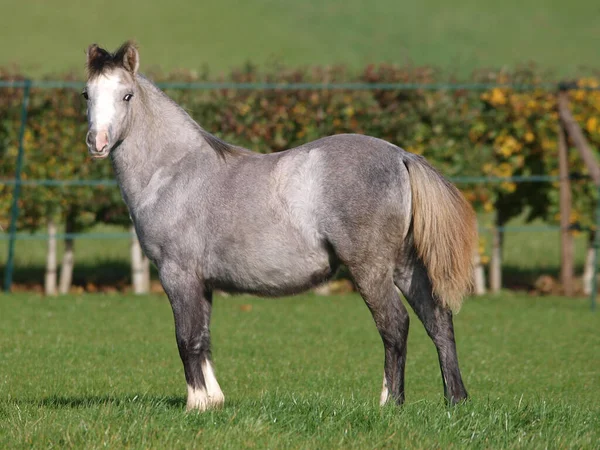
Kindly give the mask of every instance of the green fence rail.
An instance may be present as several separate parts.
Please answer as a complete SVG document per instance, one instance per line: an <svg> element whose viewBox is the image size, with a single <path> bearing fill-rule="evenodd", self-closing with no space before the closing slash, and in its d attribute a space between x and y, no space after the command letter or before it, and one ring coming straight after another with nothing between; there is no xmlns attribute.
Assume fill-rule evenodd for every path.
<svg viewBox="0 0 600 450"><path fill-rule="evenodd" d="M18 142L18 153L14 179L0 179L0 185L14 186L9 233L0 234L0 241L8 241L8 255L5 269L4 290L10 293L14 268L14 248L17 240L48 240L49 235L44 233L17 233L17 221L19 214L18 202L22 186L68 187L73 186L117 186L115 179L92 180L57 180L53 179L35 180L22 180L21 175L24 153L23 141L26 127L28 108L32 88L41 89L82 89L86 83L74 81L35 81L27 80L0 80L0 88L8 88L23 89L23 95ZM520 91L531 91L540 90L553 91L574 89L588 91L598 91L600 87L580 87L573 83L508 84L490 83L435 83L429 84L407 83L266 83L262 82L248 83L222 82L164 82L156 84L163 89L188 90L352 90L409 90L484 91L496 88L502 88ZM449 178L455 183L545 183L562 181L559 176L532 175L530 176L498 177L488 177L466 176ZM120 239L132 237L130 232L121 233L69 233L57 234L55 238L84 239ZM501 232L523 232L558 231L560 226L508 226L496 228ZM594 267L596 272L599 258L600 244L600 233L595 233L594 250ZM597 273L594 273L590 302L593 311L596 307ZM595 214L596 229L600 229L600 202L597 202ZM481 229L483 233L490 229ZM573 178L581 179L581 175ZM600 188L597 197L600 198Z"/></svg>

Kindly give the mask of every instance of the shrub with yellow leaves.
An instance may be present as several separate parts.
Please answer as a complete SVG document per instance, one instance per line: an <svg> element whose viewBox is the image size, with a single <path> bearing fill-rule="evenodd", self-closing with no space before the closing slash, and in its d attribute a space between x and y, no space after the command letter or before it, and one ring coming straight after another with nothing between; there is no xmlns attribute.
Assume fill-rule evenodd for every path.
<svg viewBox="0 0 600 450"><path fill-rule="evenodd" d="M540 88L541 78L534 69L527 68L509 73L505 71L474 73L472 80L478 82L535 86L527 91L500 86L483 92L474 90L386 89L379 90L309 89L236 90L232 88L212 90L186 90L170 89L166 92L208 130L227 140L260 152L281 151L324 136L341 133L361 133L379 137L425 157L448 177L453 177L467 198L479 212L497 212L497 223L501 225L511 218L527 212L530 219L538 217L556 223L558 210L558 189L551 183L517 183L509 178L554 174L557 170L557 132L556 93ZM76 90L33 90L27 131L24 176L29 179L95 179L112 177L110 166L88 162L85 146L85 107ZM443 75L429 67L400 67L384 64L368 66L356 75L340 65L297 70L278 67L264 73L249 65L215 81L206 74L185 71L149 74L155 81L209 81L303 83L361 82L366 83L433 83L445 81ZM129 219L117 190L112 188L66 188L28 187L23 189L19 229L38 229L50 213L76 216L80 229L97 221L126 224ZM20 91L4 89L0 98L0 169L5 178L13 177L16 158L16 142L19 125ZM579 80L578 88L570 93L572 110L595 149L600 145L600 91L589 90L599 86L596 78ZM574 220L584 226L592 225L591 213L596 191L586 179L573 181ZM3 185L0 191L0 225L7 226L11 189ZM576 152L570 152L571 172L586 174L586 169ZM466 176L507 178L496 183L468 182L459 179ZM0 78L19 78L0 69Z"/></svg>

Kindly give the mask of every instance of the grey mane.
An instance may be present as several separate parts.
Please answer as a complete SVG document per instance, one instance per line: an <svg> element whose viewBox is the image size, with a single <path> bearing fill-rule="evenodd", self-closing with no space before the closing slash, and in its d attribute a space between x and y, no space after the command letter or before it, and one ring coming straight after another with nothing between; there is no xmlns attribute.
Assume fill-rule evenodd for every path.
<svg viewBox="0 0 600 450"><path fill-rule="evenodd" d="M154 82L145 76L138 73L136 76L136 81L138 85L148 92L148 89L145 84L151 85L154 89L153 95L159 95L169 102L173 106L182 112L189 120L190 124L197 130L208 146L214 150L218 156L224 159L228 156L234 156L246 153L251 153L251 151L239 146L234 145L227 142L212 134L200 126L190 115L187 111L175 102L161 90L158 87Z"/></svg>
<svg viewBox="0 0 600 450"><path fill-rule="evenodd" d="M240 147L233 145L213 135L201 127L199 125L199 130L201 135L207 144L214 150L215 150L220 157L224 158L228 155L238 155L245 152L249 152L249 150L244 149Z"/></svg>

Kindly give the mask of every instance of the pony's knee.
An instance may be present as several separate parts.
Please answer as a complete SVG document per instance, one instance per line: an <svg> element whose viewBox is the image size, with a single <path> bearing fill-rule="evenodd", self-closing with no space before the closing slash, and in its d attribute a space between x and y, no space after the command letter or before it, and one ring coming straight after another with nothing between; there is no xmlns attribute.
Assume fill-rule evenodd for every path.
<svg viewBox="0 0 600 450"><path fill-rule="evenodd" d="M210 336L208 331L202 332L195 334L191 332L185 332L179 331L177 334L177 344L181 353L190 356L204 356L210 349Z"/></svg>

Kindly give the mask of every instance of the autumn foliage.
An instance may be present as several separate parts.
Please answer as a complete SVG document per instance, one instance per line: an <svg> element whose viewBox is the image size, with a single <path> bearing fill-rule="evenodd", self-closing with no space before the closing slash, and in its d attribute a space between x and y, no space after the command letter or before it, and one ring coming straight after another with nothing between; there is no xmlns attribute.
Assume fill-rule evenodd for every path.
<svg viewBox="0 0 600 450"><path fill-rule="evenodd" d="M540 86L532 89L496 87L488 90L409 89L405 90L309 89L246 90L233 88L206 90L167 89L167 93L193 116L204 128L228 141L262 152L276 152L328 135L340 133L362 133L383 138L412 152L422 154L448 177L480 176L503 177L558 174L556 91L547 86L533 68L513 72L481 72L473 75L472 82ZM84 142L86 129L84 101L75 89L33 89L25 138L25 162L22 179L95 180L113 178L111 164L89 160ZM71 220L79 231L96 222L128 224L128 215L116 186L70 187L24 186L20 203L19 230L38 230L51 215L64 222ZM538 217L552 223L558 223L558 191L555 183L457 182L467 199L480 211L497 211L499 224L526 211L531 219ZM381 65L368 67L358 74L351 74L342 67L325 67L306 70L273 69L270 73L261 73L251 66L234 72L224 81L243 82L318 83L352 82L365 83L438 83L445 81L435 70L428 68L409 68ZM4 180L14 177L22 93L20 89L0 89L0 173ZM600 93L597 78L579 79L579 89L570 92L571 108L594 148L600 147ZM574 182L572 222L591 227L595 191L585 176L586 170L576 151L570 153L571 173L583 176ZM8 224L12 187L4 185L0 187L0 224L5 230ZM168 75L151 75L155 81L204 82L196 73L179 71ZM18 76L0 71L1 79L14 79Z"/></svg>

